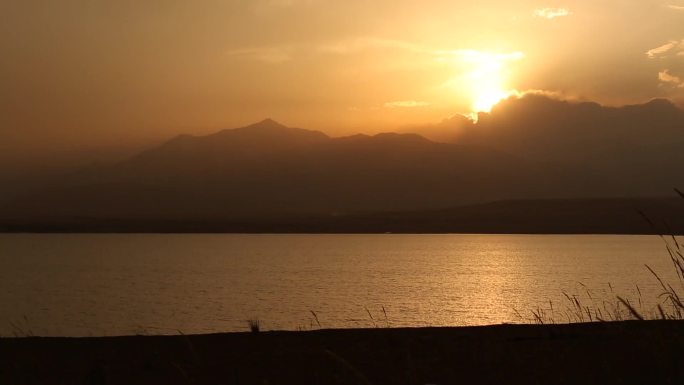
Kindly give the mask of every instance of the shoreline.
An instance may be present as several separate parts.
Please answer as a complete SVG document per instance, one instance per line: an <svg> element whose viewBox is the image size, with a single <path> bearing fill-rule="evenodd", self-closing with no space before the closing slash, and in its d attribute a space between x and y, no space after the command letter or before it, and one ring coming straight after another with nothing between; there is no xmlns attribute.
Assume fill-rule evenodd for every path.
<svg viewBox="0 0 684 385"><path fill-rule="evenodd" d="M507 384L646 383L683 383L684 368L680 368L680 354L684 345L684 321L622 321L615 322L544 325L516 324L460 327L346 329L326 329L306 331L273 331L186 335L95 337L34 337L0 338L0 384L41 384L64 383L91 384L419 384L474 384L503 383Z"/></svg>
<svg viewBox="0 0 684 385"><path fill-rule="evenodd" d="M192 233L277 234L526 234L580 235L589 234L614 235L639 235L684 234L684 199L674 198L611 198L501 201L448 208L413 211L288 213L254 214L249 216L226 213L215 213L211 215L175 215L169 214L154 216L103 216L98 214L25 216L18 213L14 216L0 215L0 233L153 233L176 234Z"/></svg>

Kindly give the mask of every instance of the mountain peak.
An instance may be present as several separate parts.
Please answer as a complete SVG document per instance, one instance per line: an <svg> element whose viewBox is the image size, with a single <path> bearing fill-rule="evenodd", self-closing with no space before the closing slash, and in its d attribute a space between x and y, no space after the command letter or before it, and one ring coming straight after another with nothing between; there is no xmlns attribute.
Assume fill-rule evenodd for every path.
<svg viewBox="0 0 684 385"><path fill-rule="evenodd" d="M260 128L271 129L284 128L288 128L288 127L270 118L266 118L266 119L248 126L246 127L253 128Z"/></svg>

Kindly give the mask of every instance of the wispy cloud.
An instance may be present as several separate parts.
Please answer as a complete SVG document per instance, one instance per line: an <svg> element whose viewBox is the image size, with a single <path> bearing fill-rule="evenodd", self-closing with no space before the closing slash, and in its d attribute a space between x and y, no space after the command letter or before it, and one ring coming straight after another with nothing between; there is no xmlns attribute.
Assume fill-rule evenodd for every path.
<svg viewBox="0 0 684 385"><path fill-rule="evenodd" d="M320 44L287 45L277 46L249 47L235 49L227 52L228 56L244 57L263 62L277 64L293 60L296 53L309 54L313 53L339 55L352 55L367 51L399 51L412 54L425 59L430 59L439 62L470 63L501 63L509 61L516 61L524 58L524 54L520 52L498 53L469 49L437 49L405 41L370 37L350 40L345 40Z"/></svg>
<svg viewBox="0 0 684 385"><path fill-rule="evenodd" d="M292 49L289 47L256 47L254 48L246 48L234 50L227 52L228 56L245 57L266 63L279 64L292 60Z"/></svg>
<svg viewBox="0 0 684 385"><path fill-rule="evenodd" d="M316 2L316 0L256 0L253 4L253 9L258 12L270 11L279 9L288 8L300 5L307 5Z"/></svg>
<svg viewBox="0 0 684 385"><path fill-rule="evenodd" d="M684 39L680 40L682 41L672 40L658 47L648 50L646 53L647 56L652 59L664 56L672 51L678 55L682 55L684 52Z"/></svg>
<svg viewBox="0 0 684 385"><path fill-rule="evenodd" d="M355 53L370 49L379 49L377 48L394 49L416 52L416 53L427 52L427 50L419 45L408 42L397 40L378 38L360 38L358 39L348 40L319 45L317 48L318 51L323 53L340 54L346 54Z"/></svg>
<svg viewBox="0 0 684 385"><path fill-rule="evenodd" d="M425 46L410 42L399 40L376 38L361 38L359 39L349 40L330 43L317 46L316 51L320 53L333 54L353 54L369 50L396 50L410 53L428 58L430 57L439 62L457 62L464 63L475 62L479 63L484 61L491 62L498 62L515 61L523 59L525 55L519 51L507 53L494 53L485 51L470 49L436 49L433 47Z"/></svg>
<svg viewBox="0 0 684 385"><path fill-rule="evenodd" d="M684 11L684 5L668 5L667 7L673 10L680 11Z"/></svg>
<svg viewBox="0 0 684 385"><path fill-rule="evenodd" d="M568 9L564 8L540 8L542 9L537 9L533 12L535 16L548 19L554 19L554 18L570 16L572 13Z"/></svg>
<svg viewBox="0 0 684 385"><path fill-rule="evenodd" d="M394 101L385 103L384 106L386 108L406 108L425 107L430 106L430 103L422 101L418 101L410 100L408 101Z"/></svg>
<svg viewBox="0 0 684 385"><path fill-rule="evenodd" d="M684 81L679 77L671 74L669 70L665 70L660 72L659 72L658 76L660 81L664 83L667 83L675 86L679 88L684 88Z"/></svg>

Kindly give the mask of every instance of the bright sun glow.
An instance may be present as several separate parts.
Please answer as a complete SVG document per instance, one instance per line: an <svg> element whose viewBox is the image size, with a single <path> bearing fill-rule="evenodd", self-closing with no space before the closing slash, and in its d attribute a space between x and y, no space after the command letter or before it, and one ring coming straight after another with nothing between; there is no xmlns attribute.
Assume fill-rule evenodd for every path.
<svg viewBox="0 0 684 385"><path fill-rule="evenodd" d="M522 58L520 53L505 55L482 53L471 55L470 60L473 66L471 71L466 75L472 102L472 107L473 112L487 112L491 111L492 107L515 92L514 90L505 90L504 67L505 62Z"/></svg>
<svg viewBox="0 0 684 385"><path fill-rule="evenodd" d="M490 112L493 107L502 100L516 93L515 89L506 88L507 69L505 64L522 59L524 55L519 52L507 54L499 54L470 50L450 52L450 58L459 68L460 75L448 82L457 91L471 101L471 115L476 118L477 112Z"/></svg>
<svg viewBox="0 0 684 385"><path fill-rule="evenodd" d="M500 89L480 89L475 92L475 96L472 107L474 112L490 112L493 106L509 96L509 93L505 92Z"/></svg>

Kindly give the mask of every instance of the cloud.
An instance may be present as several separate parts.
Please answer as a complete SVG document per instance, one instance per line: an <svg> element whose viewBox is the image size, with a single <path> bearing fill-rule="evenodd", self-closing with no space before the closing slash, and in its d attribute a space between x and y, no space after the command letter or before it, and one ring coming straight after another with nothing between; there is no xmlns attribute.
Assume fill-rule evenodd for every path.
<svg viewBox="0 0 684 385"><path fill-rule="evenodd" d="M425 102L421 101L415 101L411 100L409 101L398 101L388 102L384 104L385 109L386 108L406 108L425 107L430 106L430 103Z"/></svg>
<svg viewBox="0 0 684 385"><path fill-rule="evenodd" d="M680 57L684 57L684 39L680 40L672 40L658 47L652 49L646 52L649 59L659 59L663 66L667 65L674 66L669 69L664 69L658 73L658 78L662 85L666 85L679 88L684 88L684 80L679 76L671 73L673 67L677 73L681 69L680 65L681 61Z"/></svg>
<svg viewBox="0 0 684 385"><path fill-rule="evenodd" d="M250 47L229 51L227 55L234 56L241 56L264 62L277 64L293 60L293 52L344 55L356 54L367 50L386 49L405 51L420 54L425 54L431 52L413 43L396 40L377 38L360 38L358 39L335 41L322 44L305 44L280 46ZM283 0L283 4L288 1Z"/></svg>
<svg viewBox="0 0 684 385"><path fill-rule="evenodd" d="M415 44L399 40L376 38L361 38L359 39L349 40L326 44L321 45L317 47L317 50L322 53L341 54L346 54L355 53L370 49L386 48L387 49L395 49L420 53L428 52L427 50L420 46Z"/></svg>
<svg viewBox="0 0 684 385"><path fill-rule="evenodd" d="M680 11L684 11L684 6L680 5L668 5L667 7L673 10Z"/></svg>
<svg viewBox="0 0 684 385"><path fill-rule="evenodd" d="M227 53L230 56L246 57L255 60L267 63L278 64L293 60L292 59L292 49L288 47L258 47L254 48L247 48L234 50Z"/></svg>
<svg viewBox="0 0 684 385"><path fill-rule="evenodd" d="M647 56L652 59L663 55L667 53L680 44L681 43L675 40L671 41L658 47L648 50L646 53Z"/></svg>
<svg viewBox="0 0 684 385"><path fill-rule="evenodd" d="M684 39L680 40L672 40L660 46L647 51L646 54L650 59L659 58L663 58L668 57L671 55L680 56L684 56Z"/></svg>
<svg viewBox="0 0 684 385"><path fill-rule="evenodd" d="M226 53L230 56L245 57L262 62L276 64L294 60L295 53L312 53L342 55L351 55L374 50L391 50L404 52L428 59L431 58L439 62L468 63L501 63L520 60L526 56L521 52L499 53L469 49L456 49L450 50L436 49L406 41L368 37L349 40L335 41L323 44L311 44L272 46L239 48Z"/></svg>
<svg viewBox="0 0 684 385"><path fill-rule="evenodd" d="M522 60L525 56L524 53L518 51L507 53L497 53L472 49L436 49L406 41L378 38L369 38L364 38L334 42L317 46L315 50L320 53L345 55L358 53L368 50L396 50L410 53L428 58L430 57L439 62L478 63L499 63Z"/></svg>
<svg viewBox="0 0 684 385"><path fill-rule="evenodd" d="M535 16L548 19L554 19L554 18L570 16L572 13L568 9L564 8L540 8L542 9L537 9L533 12Z"/></svg>
<svg viewBox="0 0 684 385"><path fill-rule="evenodd" d="M666 70L659 72L658 76L660 81L664 83L671 84L675 86L680 88L684 88L684 82L680 77L673 75L668 71L670 70Z"/></svg>
<svg viewBox="0 0 684 385"><path fill-rule="evenodd" d="M317 0L261 0L253 2L253 9L258 12L263 12L281 9L293 7L301 5L308 5L313 3Z"/></svg>

